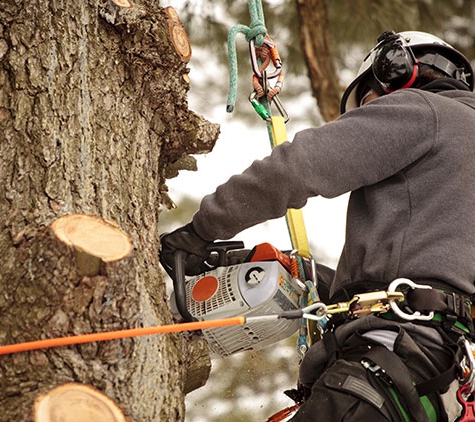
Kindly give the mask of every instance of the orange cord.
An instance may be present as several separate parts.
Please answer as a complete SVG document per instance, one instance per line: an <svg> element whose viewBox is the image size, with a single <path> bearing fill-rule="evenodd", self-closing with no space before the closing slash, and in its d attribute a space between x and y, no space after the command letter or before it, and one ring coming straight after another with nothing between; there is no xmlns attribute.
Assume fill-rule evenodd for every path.
<svg viewBox="0 0 475 422"><path fill-rule="evenodd" d="M40 349L87 343L91 342L112 340L126 338L148 335L162 334L176 332L189 331L230 326L235 325L242 325L246 323L246 318L242 316L228 318L173 324L161 326L138 328L96 333L65 337L50 339L40 340L10 345L0 346L0 355L3 355Z"/></svg>

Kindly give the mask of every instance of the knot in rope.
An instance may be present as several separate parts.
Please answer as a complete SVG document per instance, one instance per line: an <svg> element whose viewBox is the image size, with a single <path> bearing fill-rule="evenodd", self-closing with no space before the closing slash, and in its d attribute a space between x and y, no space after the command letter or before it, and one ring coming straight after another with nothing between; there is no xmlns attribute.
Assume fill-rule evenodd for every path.
<svg viewBox="0 0 475 422"><path fill-rule="evenodd" d="M229 87L226 111L230 113L233 112L236 100L237 90L238 69L236 47L236 37L238 33L244 34L247 42L249 43L252 39L255 39L255 46L260 47L264 42L264 38L267 34L267 30L265 26L264 18L261 0L248 0L249 10L251 18L251 22L249 27L245 25L238 24L232 27L228 35L228 51L229 73Z"/></svg>
<svg viewBox="0 0 475 422"><path fill-rule="evenodd" d="M253 39L255 39L255 45L258 47L262 46L263 42L264 42L264 38L267 34L267 30L265 26L263 21L261 22L260 20L253 23L252 23L250 27L245 35L246 40L248 43Z"/></svg>

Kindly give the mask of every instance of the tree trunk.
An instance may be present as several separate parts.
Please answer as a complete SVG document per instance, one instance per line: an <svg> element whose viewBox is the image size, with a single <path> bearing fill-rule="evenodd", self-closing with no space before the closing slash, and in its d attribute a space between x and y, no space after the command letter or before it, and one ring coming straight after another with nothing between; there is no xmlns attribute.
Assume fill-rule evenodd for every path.
<svg viewBox="0 0 475 422"><path fill-rule="evenodd" d="M45 338L172 323L158 260L159 245L158 206L170 203L164 178L175 173L188 154L209 152L218 138L219 128L189 110L187 102L189 45L175 14L162 10L154 0L136 0L129 8L127 0L35 0L31 1L3 0L0 10L0 230L0 344L11 344ZM190 363L187 344L180 336L166 335L94 343L0 356L0 421L26 421L35 398L61 384L74 382L92 385L118 403L125 415L136 421L178 421L184 419L184 400L186 363ZM113 222L131 239L134 251L121 260L102 259L94 272L83 272L74 248L53 234L51 223L68 214L88 214ZM204 382L193 379L195 388ZM206 374L206 359L200 359Z"/></svg>
<svg viewBox="0 0 475 422"><path fill-rule="evenodd" d="M341 93L341 89L333 58L330 42L330 35L327 4L325 0L296 0L299 19L299 32L302 51L307 65L312 92L317 101L318 106L323 118L327 121L331 121L335 119L339 116L339 105Z"/></svg>

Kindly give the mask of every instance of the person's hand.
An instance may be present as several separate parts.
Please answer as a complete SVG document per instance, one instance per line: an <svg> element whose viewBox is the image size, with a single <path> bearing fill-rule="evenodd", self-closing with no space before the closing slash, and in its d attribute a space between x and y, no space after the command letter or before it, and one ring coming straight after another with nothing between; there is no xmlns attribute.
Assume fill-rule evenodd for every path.
<svg viewBox="0 0 475 422"><path fill-rule="evenodd" d="M196 275L208 270L205 261L210 253L208 248L212 243L201 238L194 230L192 223L188 224L170 233L165 233L160 236L161 243L160 262L169 275L173 275L174 267L175 254L177 250L181 250L185 252L185 275Z"/></svg>

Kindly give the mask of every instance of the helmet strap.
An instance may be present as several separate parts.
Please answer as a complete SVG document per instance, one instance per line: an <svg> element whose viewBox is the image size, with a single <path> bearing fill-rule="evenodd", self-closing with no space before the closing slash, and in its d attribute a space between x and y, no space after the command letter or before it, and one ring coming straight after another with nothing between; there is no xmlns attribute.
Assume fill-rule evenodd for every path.
<svg viewBox="0 0 475 422"><path fill-rule="evenodd" d="M460 68L443 56L437 53L426 53L418 59L420 63L430 66L442 72L446 75L450 77L461 81L468 85L466 74L463 68Z"/></svg>

